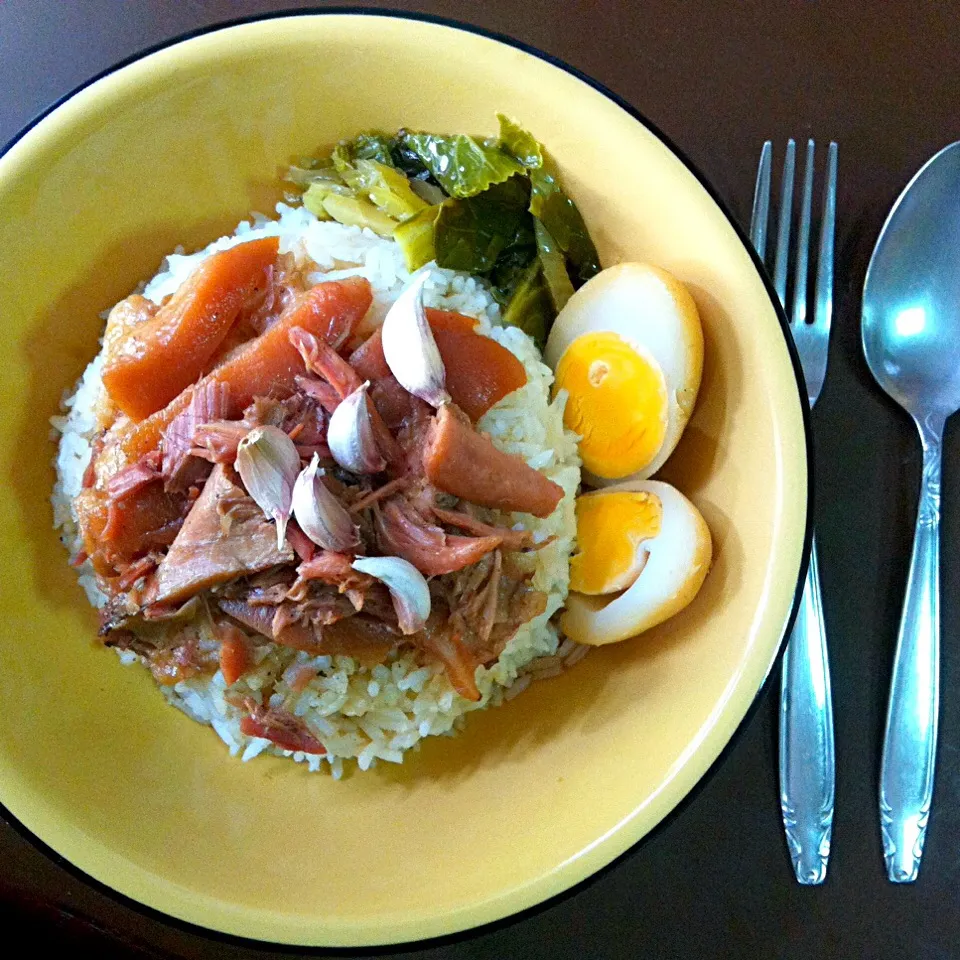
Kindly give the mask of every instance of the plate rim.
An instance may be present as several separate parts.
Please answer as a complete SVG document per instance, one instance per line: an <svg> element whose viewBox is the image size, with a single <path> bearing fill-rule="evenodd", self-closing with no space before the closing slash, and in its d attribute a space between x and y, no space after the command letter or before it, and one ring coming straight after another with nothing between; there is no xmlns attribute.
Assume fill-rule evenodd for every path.
<svg viewBox="0 0 960 960"><path fill-rule="evenodd" d="M149 56L195 38L249 24L297 17L350 16L412 21L446 27L489 39L534 57L573 76L619 107L663 144L696 180L733 230L750 259L776 315L791 364L801 414L807 471L804 535L793 599L769 666L743 716L718 755L684 795L656 824L601 866L518 909L498 910L491 919L465 918L462 912L450 914L436 926L442 931L419 938L413 931L373 938L362 935L323 940L322 947L379 947L395 953L411 943L435 945L469 939L481 931L493 931L516 923L569 898L617 865L671 825L695 800L735 749L769 690L770 683L782 661L786 641L798 614L809 561L813 532L814 456L812 424L799 358L784 311L766 269L743 228L711 182L679 146L639 109L601 82L566 61L535 46L504 33L442 15L380 7L334 6L291 8L231 18L189 30L142 48L91 76L37 112L0 149L0 159L50 115L92 85ZM0 801L0 817L39 852L96 891L145 916L185 932L237 946L267 944L287 950L321 945L317 940L292 939L276 940L232 933L165 912L115 888L77 866L35 834ZM787 862L786 846L782 852Z"/></svg>

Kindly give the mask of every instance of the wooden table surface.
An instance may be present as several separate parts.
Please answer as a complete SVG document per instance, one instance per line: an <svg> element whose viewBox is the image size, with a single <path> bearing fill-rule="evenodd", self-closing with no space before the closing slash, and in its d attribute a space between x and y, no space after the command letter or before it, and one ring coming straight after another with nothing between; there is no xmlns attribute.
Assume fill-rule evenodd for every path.
<svg viewBox="0 0 960 960"><path fill-rule="evenodd" d="M889 885L883 867L876 810L877 778L886 695L915 514L921 452L911 424L872 384L858 348L860 294L869 253L889 207L918 166L943 145L960 138L960 4L951 0L886 1L720 0L713 2L590 0L452 0L398 3L395 8L443 15L511 35L585 71L633 104L685 150L744 222L748 216L757 155L763 139L811 136L840 143L834 339L826 388L814 416L817 467L816 516L826 615L830 633L837 736L837 787L834 849L826 885L800 889L793 880L781 832L776 779L776 689L773 683L724 764L680 814L650 839L574 891L512 920L460 937L369 954L456 960L484 958L908 958L912 960L960 957L960 643L960 422L948 430L944 483L942 715L936 795L920 879L912 886ZM198 27L277 8L276 3L242 0L0 0L0 144L57 98L119 59ZM0 822L0 917L37 946L97 951L102 957L264 957L290 954L173 925L118 901L49 859L12 827Z"/></svg>

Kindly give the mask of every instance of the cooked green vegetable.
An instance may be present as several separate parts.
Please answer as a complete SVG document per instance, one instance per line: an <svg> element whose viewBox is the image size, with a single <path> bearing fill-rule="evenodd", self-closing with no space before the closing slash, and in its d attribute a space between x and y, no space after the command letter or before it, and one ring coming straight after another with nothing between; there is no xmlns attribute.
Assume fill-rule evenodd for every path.
<svg viewBox="0 0 960 960"><path fill-rule="evenodd" d="M327 220L332 219L324 207L323 200L330 192L324 183L314 183L309 186L303 196L303 203L306 208L321 220Z"/></svg>
<svg viewBox="0 0 960 960"><path fill-rule="evenodd" d="M392 166L394 165L391 149L392 138L378 133L360 134L352 143L352 156L354 160L373 160L385 165Z"/></svg>
<svg viewBox="0 0 960 960"><path fill-rule="evenodd" d="M401 130L392 136L374 130L337 145L328 157L291 168L287 178L305 189L303 204L321 218L372 229L381 236L395 237L411 272L433 260L442 267L468 272L486 279L503 310L503 321L526 330L542 345L551 322L578 286L601 269L596 251L577 206L561 191L556 165L532 134L499 113L499 139L476 138L461 134L442 136Z"/></svg>
<svg viewBox="0 0 960 960"><path fill-rule="evenodd" d="M404 256L407 269L413 272L436 258L435 239L435 225L440 212L440 205L428 207L397 226L393 236L399 245Z"/></svg>
<svg viewBox="0 0 960 960"><path fill-rule="evenodd" d="M417 214L429 205L414 193L407 178L400 172L375 160L358 159L349 176L344 173L344 178L359 193L366 195L376 206L393 219L402 220Z"/></svg>
<svg viewBox="0 0 960 960"><path fill-rule="evenodd" d="M391 138L390 152L393 165L412 181L429 183L439 188L439 185L428 168L413 149L404 143L407 131L399 131L396 137Z"/></svg>
<svg viewBox="0 0 960 960"><path fill-rule="evenodd" d="M330 217L343 224L361 227L367 227L382 237L392 237L398 223L367 201L354 197L343 196L336 193L329 193L322 200L323 208Z"/></svg>
<svg viewBox="0 0 960 960"><path fill-rule="evenodd" d="M508 325L515 326L524 331L535 340L539 348L543 348L548 330L556 314L543 278L542 264L536 259L523 273L503 314L503 322Z"/></svg>
<svg viewBox="0 0 960 960"><path fill-rule="evenodd" d="M460 134L449 136L437 136L429 134L407 134L403 139L404 145L412 149L447 193L454 198L469 198L482 193L493 185L501 183L513 176L524 172L523 166L515 159L495 146L479 142L472 137Z"/></svg>
<svg viewBox="0 0 960 960"><path fill-rule="evenodd" d="M494 185L474 197L444 202L436 222L435 246L438 266L480 274L484 274L493 269L498 257L510 246L514 244L528 222L528 187L521 178L512 178L501 184Z"/></svg>
<svg viewBox="0 0 960 960"><path fill-rule="evenodd" d="M500 141L504 149L528 170L539 168L543 162L543 153L540 145L533 136L503 114L498 113L497 118L500 125Z"/></svg>
<svg viewBox="0 0 960 960"><path fill-rule="evenodd" d="M341 182L341 178L333 167L320 167L314 163L314 166L291 166L288 170L286 179L297 185L305 188L316 182Z"/></svg>
<svg viewBox="0 0 960 960"><path fill-rule="evenodd" d="M424 180L409 180L411 188L415 194L432 206L438 205L448 198L446 193L435 183Z"/></svg>
<svg viewBox="0 0 960 960"><path fill-rule="evenodd" d="M506 306L526 270L536 258L537 254L535 246L514 246L504 251L499 258L489 276L493 295L502 306Z"/></svg>
<svg viewBox="0 0 960 960"><path fill-rule="evenodd" d="M548 159L542 169L531 173L531 210L543 223L572 264L581 283L585 282L600 271L599 257L581 214L573 201L564 194L557 184L556 175L550 171L552 165Z"/></svg>
<svg viewBox="0 0 960 960"><path fill-rule="evenodd" d="M539 261L541 265L543 278L555 312L559 313L573 294L574 288L569 276L563 254L556 242L540 220L534 219L534 225Z"/></svg>
<svg viewBox="0 0 960 960"><path fill-rule="evenodd" d="M582 217L574 202L565 195L560 187L555 163L547 156L542 146L529 134L502 114L498 114L502 145L526 168L531 184L530 212L542 222L576 270L576 274L581 284L600 271L599 258Z"/></svg>

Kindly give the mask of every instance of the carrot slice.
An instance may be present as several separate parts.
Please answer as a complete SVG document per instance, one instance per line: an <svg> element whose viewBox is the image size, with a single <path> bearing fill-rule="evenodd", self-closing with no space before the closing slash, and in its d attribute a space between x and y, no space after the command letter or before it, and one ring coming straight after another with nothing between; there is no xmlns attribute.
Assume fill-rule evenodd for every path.
<svg viewBox="0 0 960 960"><path fill-rule="evenodd" d="M250 642L244 633L233 625L225 622L216 625L216 632L221 642L219 654L219 662L224 681L228 685L235 683L253 664L250 647Z"/></svg>
<svg viewBox="0 0 960 960"><path fill-rule="evenodd" d="M288 336L292 329L300 327L329 343L341 343L362 318L373 300L369 282L362 277L319 284L300 297L272 326L201 380L200 385L212 379L230 386L230 408L227 413L227 419L239 417L256 395L285 398L294 390L296 377L306 374L304 361ZM193 392L188 387L165 407L131 428L122 441L122 448L128 461L134 460L158 446L163 430L189 403Z"/></svg>
<svg viewBox="0 0 960 960"><path fill-rule="evenodd" d="M427 308L426 313L445 367L447 389L455 403L475 422L502 398L526 384L526 374L522 363L508 350L492 339L474 332L476 321L460 314ZM362 379L377 380L391 376L383 354L381 335L379 328L350 356L350 363Z"/></svg>
<svg viewBox="0 0 960 960"><path fill-rule="evenodd" d="M563 489L517 456L510 455L496 448L490 440L476 431L464 417L445 405L439 411L431 426L423 456L424 473L429 481L441 490L475 504L503 510L531 513L539 517L549 516L558 505L563 495Z"/></svg>
<svg viewBox="0 0 960 960"><path fill-rule="evenodd" d="M135 326L106 352L102 380L111 398L123 412L135 420L141 420L161 409L198 378L225 338L248 298L269 280L268 269L277 257L279 239L272 237L244 243L213 255L201 263L167 303L150 319Z"/></svg>

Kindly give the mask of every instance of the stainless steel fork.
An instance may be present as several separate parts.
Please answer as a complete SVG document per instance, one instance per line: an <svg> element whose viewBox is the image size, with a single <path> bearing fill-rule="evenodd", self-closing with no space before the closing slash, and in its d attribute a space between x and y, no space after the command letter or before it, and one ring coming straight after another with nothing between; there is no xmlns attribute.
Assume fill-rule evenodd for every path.
<svg viewBox="0 0 960 960"><path fill-rule="evenodd" d="M779 750L780 799L787 844L799 884L820 884L825 880L831 840L835 786L834 739L830 680L815 538L800 609L784 655L780 707ZM833 260L838 144L829 143L812 317L808 312L807 287L815 145L808 139L803 177L789 325L801 362L811 409L818 399L826 375L832 308ZM782 305L787 310L787 281L794 188L796 144L792 138L787 142L782 176L773 282ZM751 224L751 240L761 260L765 258L771 182L772 142L764 143L758 168Z"/></svg>

